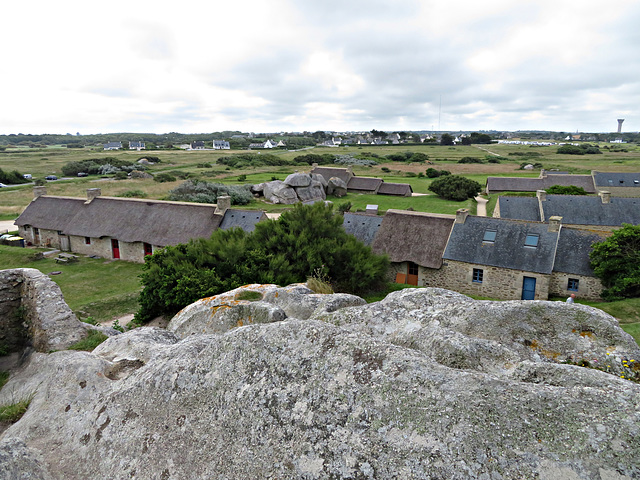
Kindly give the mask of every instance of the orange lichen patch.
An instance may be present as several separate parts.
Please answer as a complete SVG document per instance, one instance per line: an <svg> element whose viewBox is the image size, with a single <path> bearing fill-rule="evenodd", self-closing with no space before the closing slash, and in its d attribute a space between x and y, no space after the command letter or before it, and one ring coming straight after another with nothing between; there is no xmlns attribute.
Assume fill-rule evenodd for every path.
<svg viewBox="0 0 640 480"><path fill-rule="evenodd" d="M529 346L532 349L537 351L546 357L550 359L556 360L560 355L560 353L549 350L543 348L538 344L537 340L532 340Z"/></svg>
<svg viewBox="0 0 640 480"><path fill-rule="evenodd" d="M243 319L239 319L237 323L237 327L242 327L244 324L242 320Z"/></svg>
<svg viewBox="0 0 640 480"><path fill-rule="evenodd" d="M277 290L275 293L275 298L278 298L279 294L279 293Z"/></svg>
<svg viewBox="0 0 640 480"><path fill-rule="evenodd" d="M584 330L580 332L580 336L585 337L587 337L592 339L596 336L595 335L592 331L586 330Z"/></svg>

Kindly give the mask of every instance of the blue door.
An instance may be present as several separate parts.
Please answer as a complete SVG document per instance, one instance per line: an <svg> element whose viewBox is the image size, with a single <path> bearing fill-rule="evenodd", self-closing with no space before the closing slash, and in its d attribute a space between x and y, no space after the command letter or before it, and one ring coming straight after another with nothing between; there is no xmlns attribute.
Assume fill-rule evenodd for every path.
<svg viewBox="0 0 640 480"><path fill-rule="evenodd" d="M532 277L528 277L524 276L523 279L522 300L534 300L535 296L536 278Z"/></svg>

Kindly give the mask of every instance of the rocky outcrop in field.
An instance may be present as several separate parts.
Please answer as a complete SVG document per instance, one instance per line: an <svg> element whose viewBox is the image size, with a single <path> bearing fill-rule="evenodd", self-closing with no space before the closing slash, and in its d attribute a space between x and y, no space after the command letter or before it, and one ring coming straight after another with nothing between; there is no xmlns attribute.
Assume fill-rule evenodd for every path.
<svg viewBox="0 0 640 480"><path fill-rule="evenodd" d="M186 322L172 321L174 333L145 327L109 339L92 352L33 353L29 364L14 374L0 394L0 405L12 398L34 395L27 414L0 436L0 478L78 478L235 478L366 479L417 478L450 479L630 479L640 477L640 385L621 377L634 374L633 365L640 361L640 349L611 316L593 308L549 302L483 302L441 289L411 289L392 294L383 301L367 305L358 300L313 294L302 286L278 287L251 285L213 300L239 312L247 312L244 297L281 310L287 317L267 323L217 324L216 333L197 333L211 322L203 301L199 318L191 317L189 331L177 334ZM585 361L599 369L573 365Z"/></svg>

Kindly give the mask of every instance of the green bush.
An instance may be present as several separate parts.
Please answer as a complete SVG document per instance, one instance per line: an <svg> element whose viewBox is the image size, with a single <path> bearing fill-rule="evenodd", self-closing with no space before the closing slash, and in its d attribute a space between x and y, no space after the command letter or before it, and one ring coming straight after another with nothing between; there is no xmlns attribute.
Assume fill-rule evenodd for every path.
<svg viewBox="0 0 640 480"><path fill-rule="evenodd" d="M478 182L459 175L445 175L447 176L442 176L433 181L428 188L439 196L449 200L459 201L463 201L476 196L481 192L482 187Z"/></svg>
<svg viewBox="0 0 640 480"><path fill-rule="evenodd" d="M635 298L640 297L640 225L623 224L622 228L615 230L612 235L602 242L594 243L590 254L591 266L605 288L601 296L606 300L616 300L624 298Z"/></svg>
<svg viewBox="0 0 640 480"><path fill-rule="evenodd" d="M232 205L245 205L249 203L253 200L253 196L250 191L250 187L245 185L241 186L226 185L218 183L214 183L193 179L185 182L169 192L169 199L175 201L184 201L202 203L217 203L218 196L223 195L230 195Z"/></svg>
<svg viewBox="0 0 640 480"><path fill-rule="evenodd" d="M169 182L173 182L177 180L177 178L168 173L160 173L154 176L154 181L162 183Z"/></svg>
<svg viewBox="0 0 640 480"><path fill-rule="evenodd" d="M355 294L372 289L382 283L388 266L387 258L373 254L372 250L344 231L341 216L334 213L332 207L319 203L311 206L297 205L283 213L278 220L258 223L251 235L240 229L218 230L208 239L193 240L186 244L168 247L146 258L141 277L144 288L140 296L140 308L135 317L141 324L159 315L172 315L194 301L251 283L271 283L282 285L305 281L318 268L322 267L336 290Z"/></svg>
<svg viewBox="0 0 640 480"><path fill-rule="evenodd" d="M240 182L245 182L247 178L247 176L246 174L242 174L238 176L237 181Z"/></svg>
<svg viewBox="0 0 640 480"><path fill-rule="evenodd" d="M293 159L294 162L299 163L306 163L311 166L313 163L317 163L318 165L329 164L333 164L335 160L335 155L331 154L324 154L320 155L316 154L308 154L304 155L298 156Z"/></svg>
<svg viewBox="0 0 640 480"><path fill-rule="evenodd" d="M584 155L586 153L585 150L578 146L570 145L563 145L557 149L557 153L560 154L580 155Z"/></svg>
<svg viewBox="0 0 640 480"><path fill-rule="evenodd" d="M437 170L433 168L428 168L426 171L426 176L429 178L437 178L444 175L450 175L450 172L446 170Z"/></svg>
<svg viewBox="0 0 640 480"><path fill-rule="evenodd" d="M125 180L128 178L128 174L126 172L122 171L118 171L114 176L114 179L119 180Z"/></svg>
<svg viewBox="0 0 640 480"><path fill-rule="evenodd" d="M582 187L572 186L574 185L568 186L554 185L546 189L547 194L570 195L587 195L587 192Z"/></svg>
<svg viewBox="0 0 640 480"><path fill-rule="evenodd" d="M147 195L144 191L140 190L129 190L117 195L117 197L130 198L145 198Z"/></svg>
<svg viewBox="0 0 640 480"><path fill-rule="evenodd" d="M6 172L0 168L0 183L13 184L21 184L29 182L29 180L25 179L21 173L16 170L10 172Z"/></svg>
<svg viewBox="0 0 640 480"><path fill-rule="evenodd" d="M456 163L465 164L480 164L485 162L482 159L474 157L464 157L457 161L459 162Z"/></svg>

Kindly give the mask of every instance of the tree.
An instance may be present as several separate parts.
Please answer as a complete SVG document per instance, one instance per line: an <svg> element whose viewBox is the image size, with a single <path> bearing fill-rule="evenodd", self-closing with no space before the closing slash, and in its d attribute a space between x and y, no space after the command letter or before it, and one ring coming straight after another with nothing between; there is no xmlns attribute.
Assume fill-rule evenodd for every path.
<svg viewBox="0 0 640 480"><path fill-rule="evenodd" d="M443 145L449 145L449 146L454 144L454 140L452 136L449 134L446 133L441 135L440 144Z"/></svg>
<svg viewBox="0 0 640 480"><path fill-rule="evenodd" d="M593 244L593 248L590 254L591 266L605 288L602 294L603 299L610 301L625 298L633 298L640 297L640 225L623 224L622 228L614 231L612 235L604 241Z"/></svg>
<svg viewBox="0 0 640 480"><path fill-rule="evenodd" d="M459 175L444 175L434 180L428 188L439 196L449 200L459 201L463 201L476 196L481 192L482 187L478 182Z"/></svg>
<svg viewBox="0 0 640 480"><path fill-rule="evenodd" d="M304 281L319 268L329 277L334 290L358 294L379 286L383 283L388 265L387 257L373 254L372 249L345 232L342 226L343 216L334 213L332 207L320 203L310 206L298 205L282 214L277 221L260 222L250 235L238 228L225 231L217 229L209 239L192 240L187 244L168 247L146 258L141 277L144 288L140 296L140 308L135 319L142 324L159 315L172 315L194 301L251 283L272 283L283 285Z"/></svg>

